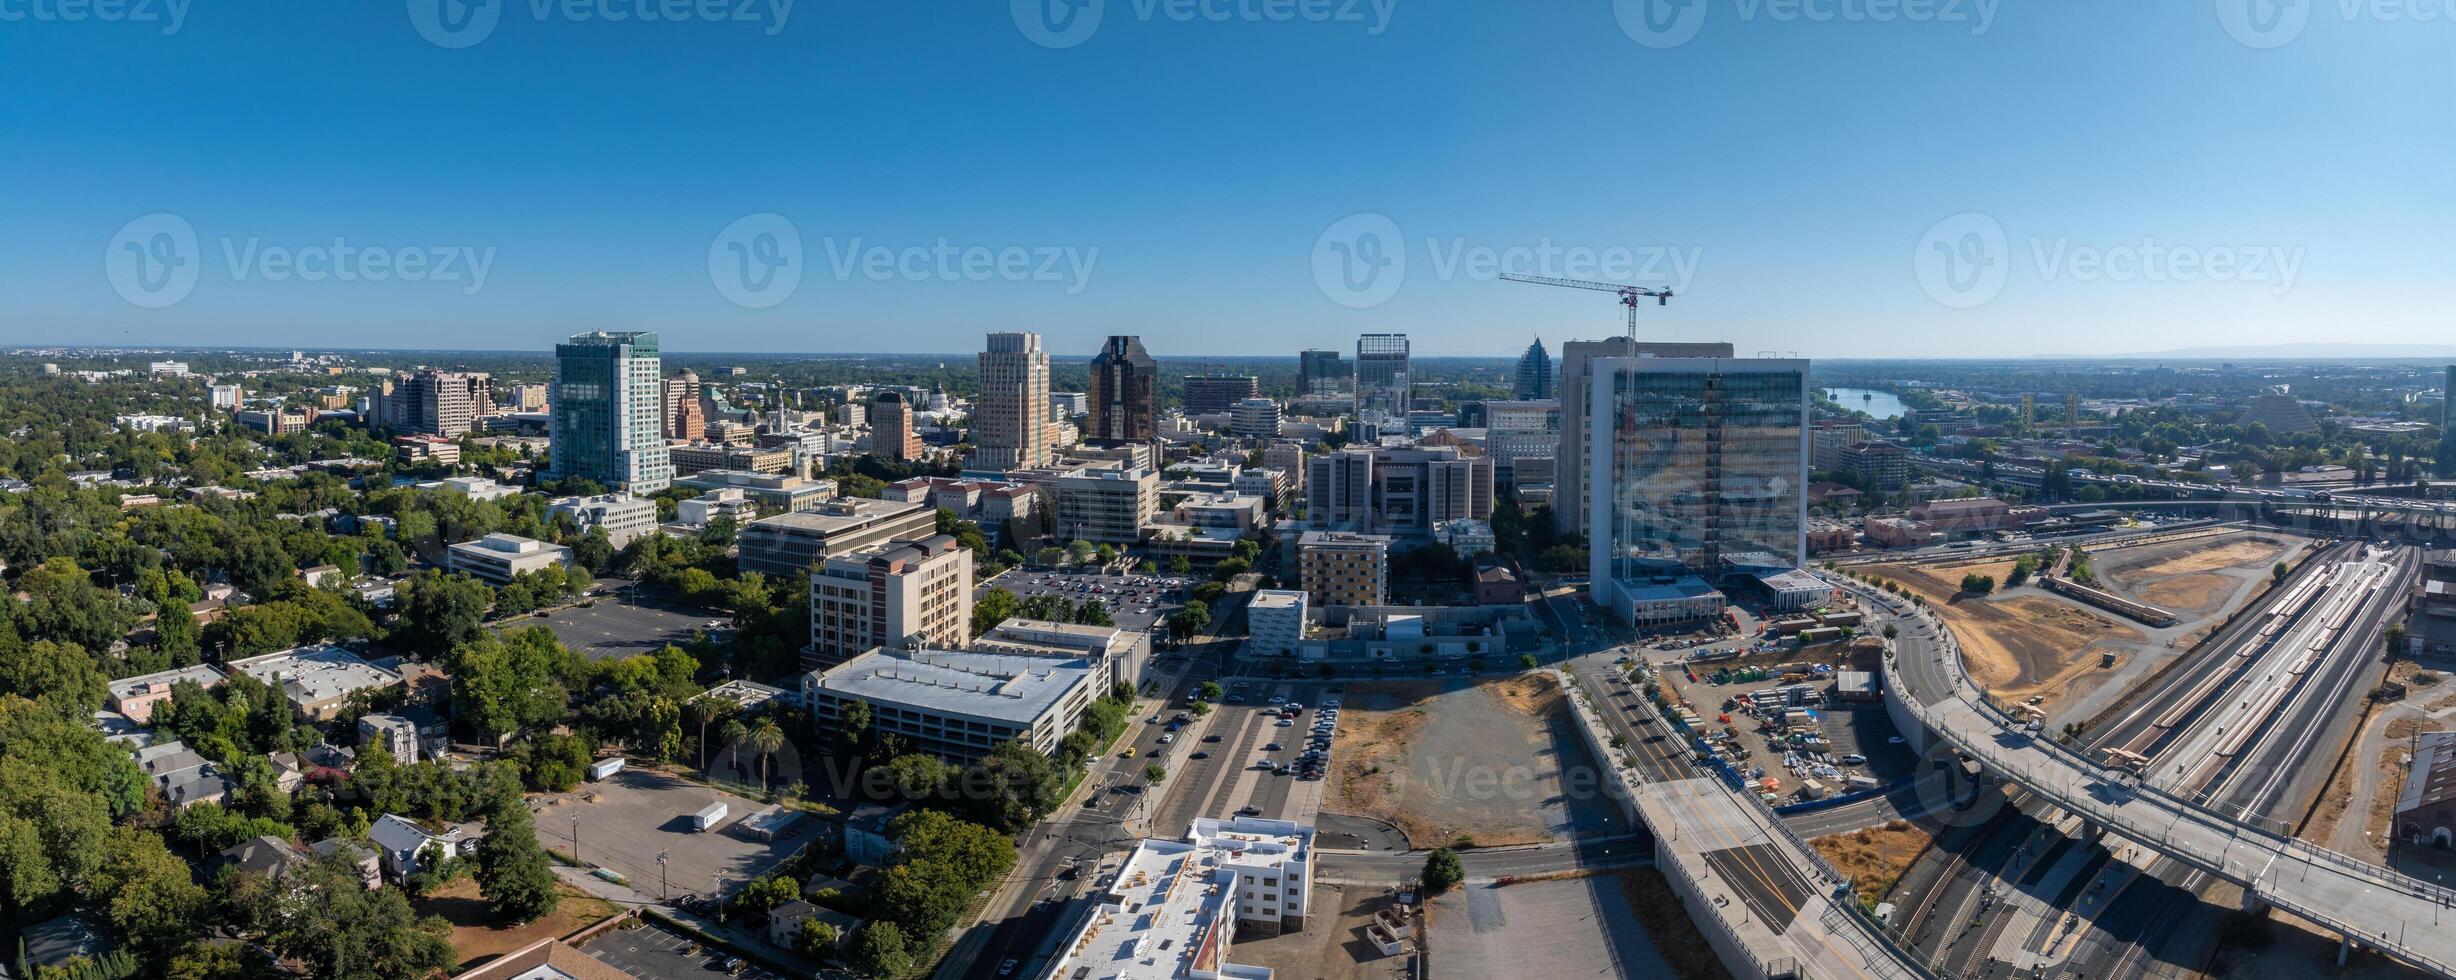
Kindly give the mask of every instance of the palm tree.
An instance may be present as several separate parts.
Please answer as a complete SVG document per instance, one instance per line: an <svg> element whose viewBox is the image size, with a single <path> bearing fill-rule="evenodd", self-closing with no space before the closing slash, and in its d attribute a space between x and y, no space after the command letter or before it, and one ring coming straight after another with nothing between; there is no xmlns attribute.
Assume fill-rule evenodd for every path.
<svg viewBox="0 0 2456 980"><path fill-rule="evenodd" d="M726 702L716 698L701 696L690 701L687 705L694 723L699 731L700 743L699 766L704 773L706 766L706 741L708 725L725 713L723 709L728 706Z"/></svg>
<svg viewBox="0 0 2456 980"><path fill-rule="evenodd" d="M772 718L763 717L749 730L748 741L756 754L760 767L760 786L763 792L769 788L767 761L770 755L784 747L788 743L785 734Z"/></svg>
<svg viewBox="0 0 2456 980"><path fill-rule="evenodd" d="M738 772L738 750L742 742L747 737L748 731L739 718L727 720L719 729L719 737L728 743L730 768Z"/></svg>

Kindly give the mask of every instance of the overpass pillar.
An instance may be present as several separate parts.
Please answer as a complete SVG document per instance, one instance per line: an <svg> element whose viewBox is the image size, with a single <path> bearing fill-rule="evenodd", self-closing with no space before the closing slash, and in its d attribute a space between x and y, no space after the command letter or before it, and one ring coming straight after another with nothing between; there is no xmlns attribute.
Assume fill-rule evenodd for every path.
<svg viewBox="0 0 2456 980"><path fill-rule="evenodd" d="M2264 913L2268 906L2255 889L2247 887L2243 890L2240 902L2240 911L2252 915L2259 915Z"/></svg>
<svg viewBox="0 0 2456 980"><path fill-rule="evenodd" d="M2106 833L2106 827L2100 822L2085 818L2082 829L2083 833L2083 843L2088 844L2097 844L2103 839Z"/></svg>
<svg viewBox="0 0 2456 980"><path fill-rule="evenodd" d="M2350 950L2350 934L2341 935L2339 948L2336 957L2336 962L2339 967L2346 965Z"/></svg>

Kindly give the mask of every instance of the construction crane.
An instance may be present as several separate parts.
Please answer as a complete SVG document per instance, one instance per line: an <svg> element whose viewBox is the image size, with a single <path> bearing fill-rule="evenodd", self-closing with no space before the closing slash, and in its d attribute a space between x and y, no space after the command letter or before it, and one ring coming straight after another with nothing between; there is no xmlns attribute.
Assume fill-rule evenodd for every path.
<svg viewBox="0 0 2456 980"><path fill-rule="evenodd" d="M1673 294L1671 290L1653 290L1621 284L1505 273L1498 278L1510 281L1611 292L1616 293L1627 310L1627 336L1632 345L1637 344L1637 312L1642 298L1656 298L1659 306L1666 305Z"/></svg>

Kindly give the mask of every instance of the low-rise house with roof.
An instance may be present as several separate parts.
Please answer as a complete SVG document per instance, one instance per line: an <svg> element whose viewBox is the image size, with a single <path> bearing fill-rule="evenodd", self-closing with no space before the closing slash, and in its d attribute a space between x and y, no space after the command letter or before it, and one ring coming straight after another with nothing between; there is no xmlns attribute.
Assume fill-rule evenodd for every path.
<svg viewBox="0 0 2456 980"><path fill-rule="evenodd" d="M410 818L393 814L383 814L370 826L368 836L379 852L382 867L386 875L397 882L420 870L421 855L431 852L437 860L468 857L474 854L477 843L483 836L482 824L464 823L433 828Z"/></svg>

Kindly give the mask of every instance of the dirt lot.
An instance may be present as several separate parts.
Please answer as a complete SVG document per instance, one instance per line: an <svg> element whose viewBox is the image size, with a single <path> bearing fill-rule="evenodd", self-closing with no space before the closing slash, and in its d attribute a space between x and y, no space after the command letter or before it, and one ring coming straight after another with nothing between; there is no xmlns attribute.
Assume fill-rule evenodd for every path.
<svg viewBox="0 0 2456 980"><path fill-rule="evenodd" d="M1256 939L1241 933L1229 956L1234 963L1271 968L1279 975L1306 980L1360 980L1390 976L1409 954L1385 957L1365 937L1365 928L1378 910L1395 904L1383 888L1317 884L1304 931Z"/></svg>
<svg viewBox="0 0 2456 980"><path fill-rule="evenodd" d="M1547 674L1532 673L1474 683L1466 681L1370 682L1349 685L1333 755L1332 783L1323 808L1332 812L1382 819L1400 827L1417 847L1435 846L1465 837L1482 846L1540 842L1611 825L1614 806L1600 791L1596 767L1575 732L1556 682Z"/></svg>
<svg viewBox="0 0 2456 980"><path fill-rule="evenodd" d="M568 886L558 886L563 896L554 913L525 925L511 928L491 927L486 903L474 878L465 875L413 904L417 915L441 915L453 924L450 942L459 961L454 973L465 971L503 954L513 952L541 939L566 935L616 914L619 910L610 902L584 894Z"/></svg>
<svg viewBox="0 0 2456 980"><path fill-rule="evenodd" d="M2017 699L2047 692L2050 703L2077 676L2097 669L2099 651L2114 646L2128 651L2145 638L2142 632L2068 601L2031 590L1987 598L1957 597L1960 578L1981 566L1970 564L1923 566L1880 566L1869 570L1880 577L1894 580L1922 593L1955 630L1972 677L2002 697Z"/></svg>
<svg viewBox="0 0 2456 980"><path fill-rule="evenodd" d="M2274 564L2301 549L2301 542L2266 534L2243 533L2160 543L2091 554L2093 566L2113 590L2170 610L2187 619L2220 611L2217 607L2243 583L2268 576Z"/></svg>
<svg viewBox="0 0 2456 980"><path fill-rule="evenodd" d="M1623 896L1635 917L1671 964L1674 974L1682 980L1729 980L1730 974L1713 952L1687 911L1660 872L1651 868L1622 869L1616 876Z"/></svg>
<svg viewBox="0 0 2456 980"><path fill-rule="evenodd" d="M1910 821L1897 819L1880 826L1815 838L1809 842L1838 869L1852 878L1854 890L1867 903L1879 901L1934 838L1931 832Z"/></svg>

